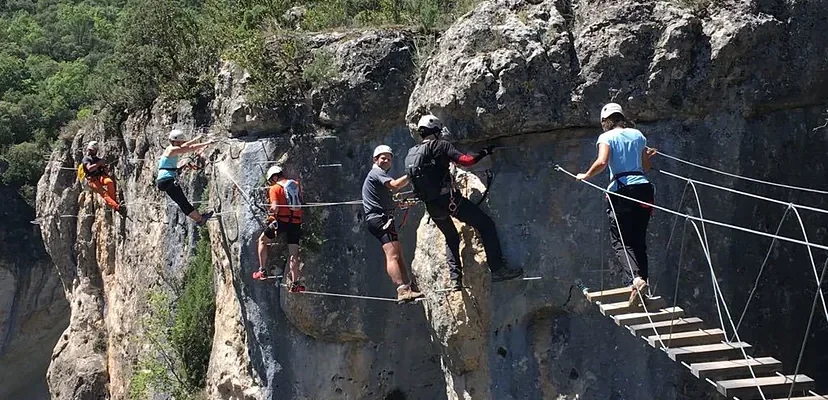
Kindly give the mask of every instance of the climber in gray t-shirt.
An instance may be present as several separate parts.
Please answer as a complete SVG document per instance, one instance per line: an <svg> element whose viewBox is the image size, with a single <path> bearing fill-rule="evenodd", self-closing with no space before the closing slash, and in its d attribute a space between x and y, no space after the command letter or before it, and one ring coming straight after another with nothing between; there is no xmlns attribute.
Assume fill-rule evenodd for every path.
<svg viewBox="0 0 828 400"><path fill-rule="evenodd" d="M391 190L386 186L394 180L387 171L375 164L367 175L362 189L363 209L365 216L379 216L383 214L389 214L393 213L395 206Z"/></svg>
<svg viewBox="0 0 828 400"><path fill-rule="evenodd" d="M423 296L423 294L413 290L406 276L405 261L402 254L402 247L398 240L393 214L396 206L392 196L392 191L396 191L408 185L408 176L403 176L395 180L386 172L390 169L393 157L392 149L386 145L380 145L375 149L373 158L374 163L364 182L362 189L362 198L364 214L364 227L381 242L386 259L386 269L389 276L397 286L397 301L402 302L412 301Z"/></svg>

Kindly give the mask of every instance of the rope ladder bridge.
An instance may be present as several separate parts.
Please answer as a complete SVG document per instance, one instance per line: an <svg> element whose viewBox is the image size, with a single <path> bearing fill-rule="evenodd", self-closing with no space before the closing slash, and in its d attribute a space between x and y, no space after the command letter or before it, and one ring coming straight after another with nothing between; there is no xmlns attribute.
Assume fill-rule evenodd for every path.
<svg viewBox="0 0 828 400"><path fill-rule="evenodd" d="M710 384L723 396L739 400L757 399L828 400L828 396L814 393L815 381L799 371L816 309L820 299L828 321L828 316L821 284L828 266L828 259L823 266L822 273L818 274L811 249L828 250L826 246L809 242L799 209L827 214L827 210L785 202L698 181L662 170L653 170L673 178L684 180L696 193L700 217L685 214L608 191L589 182L584 183L604 192L685 218L685 228L691 224L697 235L710 270L721 327L710 328L701 318L689 315L674 302L670 307L662 297L644 295L638 291L634 296L632 288L628 286L592 291L580 281L575 282L588 302L594 304L602 314L650 346L663 352L672 360L684 366L696 377ZM751 356L753 346L739 338L738 331L768 260L765 258L738 324L734 323L718 283L712 263L704 223L774 238L768 256L776 240L802 244L807 247L817 286L805 335L793 374L783 374L783 363L771 356ZM805 241L779 235L779 228L774 235L703 218L696 188L696 184L788 206L779 227L791 210L797 216ZM758 183L821 194L826 192L743 177L685 161L672 156L664 156L688 165ZM554 169L574 178L573 174L556 165ZM732 335L729 339L725 319L730 323ZM682 241L682 254L679 258L679 275L684 249ZM678 294L678 274L675 298ZM638 302L629 300L638 296ZM632 266L628 259L631 273Z"/></svg>

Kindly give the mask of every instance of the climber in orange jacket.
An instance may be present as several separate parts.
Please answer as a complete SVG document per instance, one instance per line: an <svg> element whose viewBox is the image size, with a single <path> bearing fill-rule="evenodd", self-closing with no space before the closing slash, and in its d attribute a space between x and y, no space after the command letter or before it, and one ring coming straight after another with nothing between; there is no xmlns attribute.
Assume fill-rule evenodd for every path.
<svg viewBox="0 0 828 400"><path fill-rule="evenodd" d="M266 176L269 186L268 195L271 205L269 210L268 225L260 236L258 245L259 271L253 274L253 278L259 280L267 279L267 269L268 245L279 236L284 235L288 245L289 259L289 269L287 287L290 292L302 292L306 288L300 283L301 277L301 269L299 253L300 249L299 244L302 234L301 228L303 211L301 187L298 181L284 177L283 168L277 165L268 169Z"/></svg>
<svg viewBox="0 0 828 400"><path fill-rule="evenodd" d="M82 160L83 170L87 184L92 190L101 195L107 205L111 208L123 215L126 209L117 202L117 190L114 180L110 177L107 164L97 155L99 150L99 145L97 141L90 141L86 148L86 154Z"/></svg>

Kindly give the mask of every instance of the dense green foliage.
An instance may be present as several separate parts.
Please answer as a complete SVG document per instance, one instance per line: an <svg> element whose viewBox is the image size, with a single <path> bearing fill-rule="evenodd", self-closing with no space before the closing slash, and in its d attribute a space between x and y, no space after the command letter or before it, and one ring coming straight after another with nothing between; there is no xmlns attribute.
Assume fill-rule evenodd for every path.
<svg viewBox="0 0 828 400"><path fill-rule="evenodd" d="M0 184L22 189L20 193L29 193L42 172L44 159L60 129L73 119L84 118L103 108L119 111L146 107L159 96L175 99L210 98L219 57L232 59L250 71L254 100L269 103L301 98L302 93L329 78L330 55L310 53L297 31L384 25L408 25L430 30L439 29L470 9L475 0L0 0Z"/></svg>
<svg viewBox="0 0 828 400"><path fill-rule="evenodd" d="M149 311L142 319L143 337L141 345L151 350L140 356L129 386L129 398L134 400L152 398L153 393L166 393L177 399L194 399L204 386L212 347L215 313L215 296L210 241L206 229L201 229L194 256L191 260L181 283L181 288L168 288L174 292L180 289L180 295L175 299L166 290L156 289L149 292L148 299Z"/></svg>

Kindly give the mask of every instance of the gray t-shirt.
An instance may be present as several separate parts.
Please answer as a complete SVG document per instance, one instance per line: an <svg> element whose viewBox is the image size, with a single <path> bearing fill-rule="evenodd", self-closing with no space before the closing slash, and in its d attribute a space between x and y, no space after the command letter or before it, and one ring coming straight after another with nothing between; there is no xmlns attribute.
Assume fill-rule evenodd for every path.
<svg viewBox="0 0 828 400"><path fill-rule="evenodd" d="M362 189L362 202L365 215L388 213L393 212L396 207L392 197L392 192L384 185L394 179L387 173L375 164L365 179Z"/></svg>

